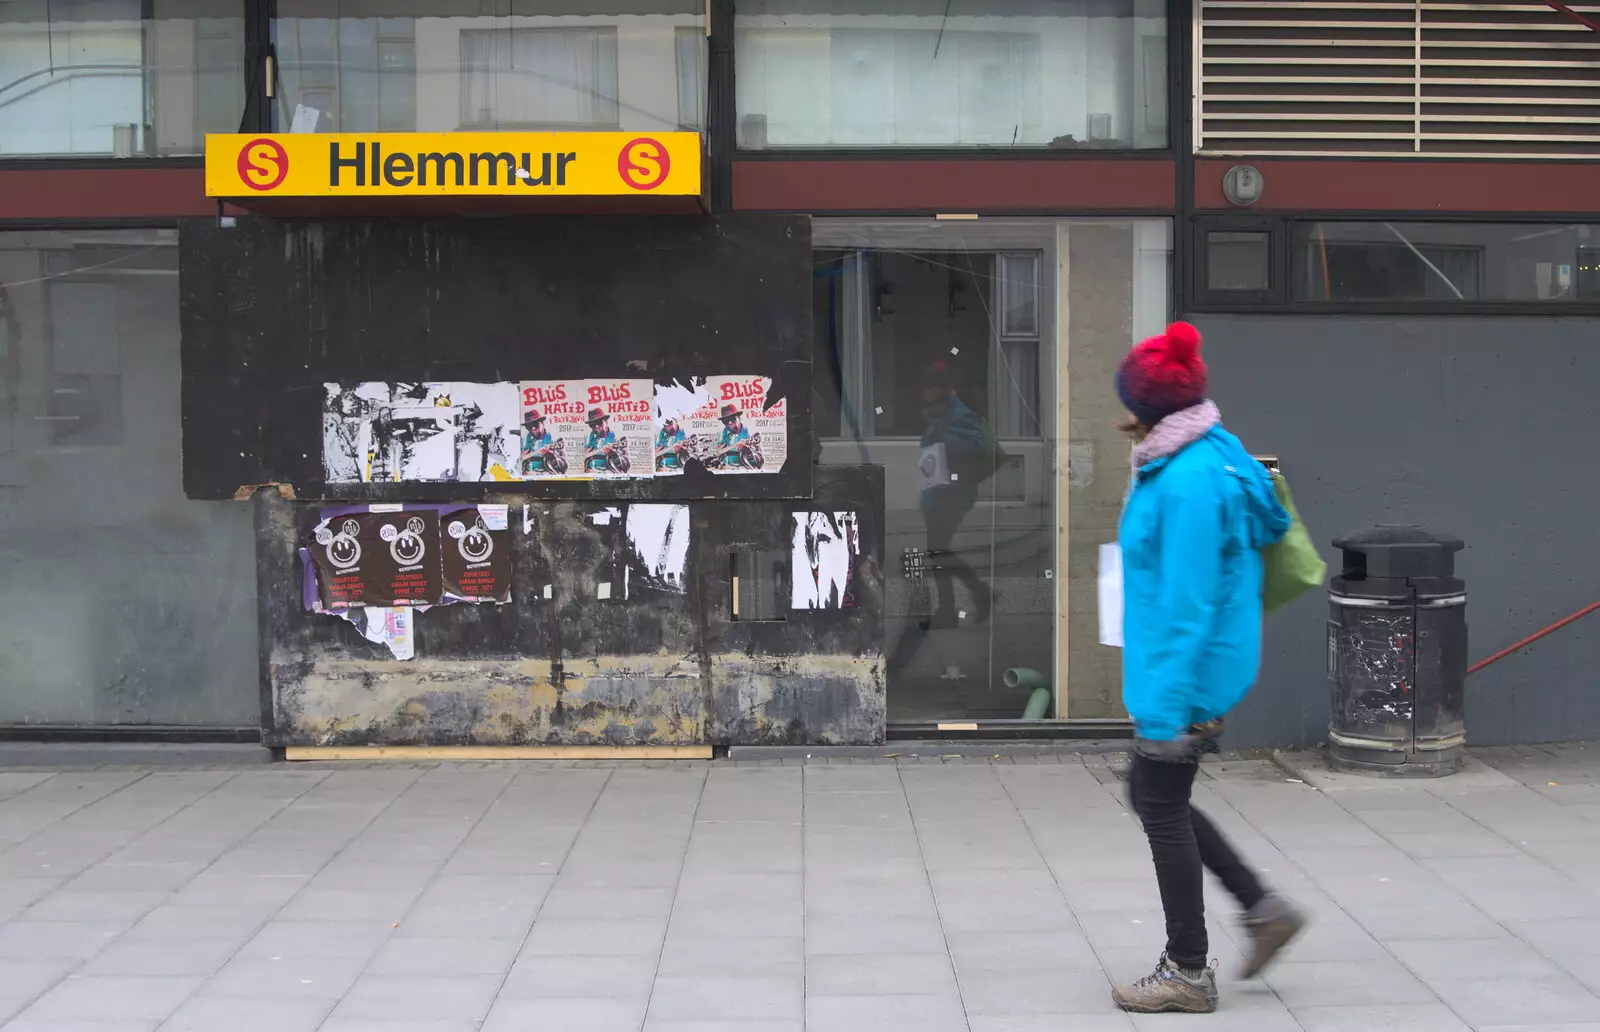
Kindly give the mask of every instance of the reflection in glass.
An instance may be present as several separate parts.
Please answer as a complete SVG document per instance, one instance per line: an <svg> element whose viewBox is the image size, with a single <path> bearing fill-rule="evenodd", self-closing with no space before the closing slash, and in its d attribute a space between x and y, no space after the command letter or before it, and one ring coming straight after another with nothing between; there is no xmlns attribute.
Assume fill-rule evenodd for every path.
<svg viewBox="0 0 1600 1032"><path fill-rule="evenodd" d="M814 224L814 410L825 463L882 465L886 481L888 702L891 721L1023 718L1034 680L1006 671L1033 671L1060 692L1061 716L1116 716L1115 657L1079 656L1079 634L1072 636L1072 666L1086 672L1069 687L1057 683L1058 657L1065 649L1058 599L1066 599L1074 626L1096 616L1075 593L1081 581L1093 595L1092 555L1114 526L1127 471L1110 371L1137 333L1158 330L1168 316L1168 224L995 219L977 227L908 220L817 219ZM1074 349L1071 421L1057 404L1065 386L1058 378L1063 346ZM1064 554L1060 500L1071 497L1071 555ZM1072 320L1058 320L1061 283L1070 283ZM1102 652L1090 630L1082 648ZM1078 364L1085 384L1080 408Z"/></svg>
<svg viewBox="0 0 1600 1032"><path fill-rule="evenodd" d="M294 126L306 131L623 130L665 131L702 125L706 78L704 6L701 0L628 0L599 9L574 0L562 4L512 0L507 14L490 14L475 0L432 0L422 5L393 0L279 0L273 29L282 83L276 116L279 128Z"/></svg>
<svg viewBox="0 0 1600 1032"><path fill-rule="evenodd" d="M842 5L811 0L739 0L735 23L740 148L958 147L1159 148L1167 144L1165 6L1157 0L851 0Z"/></svg>
<svg viewBox="0 0 1600 1032"><path fill-rule="evenodd" d="M1600 302L1600 225L1523 223L1309 222L1294 225L1294 299L1305 301L1364 302L1400 301L1571 302Z"/></svg>
<svg viewBox="0 0 1600 1032"><path fill-rule="evenodd" d="M1206 288L1210 291L1264 291L1270 289L1271 236L1265 231L1232 232L1228 231L1209 231L1206 235Z"/></svg>
<svg viewBox="0 0 1600 1032"><path fill-rule="evenodd" d="M0 482L7 485L0 502L0 627L0 724L148 724L250 726L259 720L255 590L255 543L248 504L187 501L181 484L178 235L171 230L76 230L0 232Z"/></svg>
<svg viewBox="0 0 1600 1032"><path fill-rule="evenodd" d="M0 5L0 156L96 155L129 158L202 154L205 133L237 132L243 114L245 91L243 0L8 0Z"/></svg>

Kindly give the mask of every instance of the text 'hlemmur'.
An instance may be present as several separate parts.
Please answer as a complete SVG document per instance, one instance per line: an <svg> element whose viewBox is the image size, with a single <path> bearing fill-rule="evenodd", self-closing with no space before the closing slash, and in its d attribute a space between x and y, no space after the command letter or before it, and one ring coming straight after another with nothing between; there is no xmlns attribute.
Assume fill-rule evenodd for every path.
<svg viewBox="0 0 1600 1032"><path fill-rule="evenodd" d="M524 152L519 155L508 152L455 152L383 153L379 143L355 142L351 156L342 155L339 141L329 143L329 186L352 185L358 187L383 184L395 187L413 186L495 186L517 182L529 187L566 186L568 166L578 158L577 152ZM341 171L353 172L353 183L341 184Z"/></svg>

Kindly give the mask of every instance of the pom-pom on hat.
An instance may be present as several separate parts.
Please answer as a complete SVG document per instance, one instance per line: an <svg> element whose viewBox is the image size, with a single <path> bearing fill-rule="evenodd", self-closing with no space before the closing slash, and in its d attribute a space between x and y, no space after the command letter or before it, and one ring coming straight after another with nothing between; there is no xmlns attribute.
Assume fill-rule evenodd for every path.
<svg viewBox="0 0 1600 1032"><path fill-rule="evenodd" d="M1161 334L1143 341L1131 349L1120 365L1116 377L1117 394L1123 405L1145 426L1152 427L1172 413L1197 405L1206 398L1208 385L1207 367L1200 355L1201 335L1193 325L1185 322L1174 322Z"/></svg>

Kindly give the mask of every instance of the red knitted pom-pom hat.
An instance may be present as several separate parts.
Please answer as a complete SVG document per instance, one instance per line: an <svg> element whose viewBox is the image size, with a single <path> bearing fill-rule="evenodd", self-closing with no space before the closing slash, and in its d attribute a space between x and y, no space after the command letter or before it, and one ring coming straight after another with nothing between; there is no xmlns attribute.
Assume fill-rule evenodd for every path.
<svg viewBox="0 0 1600 1032"><path fill-rule="evenodd" d="M1202 339L1198 329L1186 322L1175 322L1168 326L1166 332L1146 340L1133 347L1119 366L1116 381L1117 394L1124 405L1144 426L1153 426L1168 415L1196 405L1206 398L1208 383L1207 368L1200 354Z"/></svg>

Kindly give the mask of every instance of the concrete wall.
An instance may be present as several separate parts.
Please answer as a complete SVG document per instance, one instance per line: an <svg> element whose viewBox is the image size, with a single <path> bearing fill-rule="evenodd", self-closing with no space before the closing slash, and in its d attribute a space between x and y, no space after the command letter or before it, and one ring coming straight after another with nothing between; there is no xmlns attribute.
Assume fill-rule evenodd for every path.
<svg viewBox="0 0 1600 1032"><path fill-rule="evenodd" d="M1458 535L1468 542L1457 563L1469 589L1470 658L1475 661L1600 597L1600 563L1594 542L1600 479L1596 479L1594 413L1600 381L1599 318L1198 316L1216 398L1228 423L1254 452L1279 455L1303 517L1334 569L1339 561L1328 541L1339 533L1375 523L1414 523ZM1600 615L1578 623L1469 679L1466 709L1468 740L1479 744L1536 742L1600 736L1600 693L1596 669L1600 624ZM1324 739L1328 715L1324 599L1307 598L1268 618L1263 679L1232 721L1231 746L1314 744Z"/></svg>

